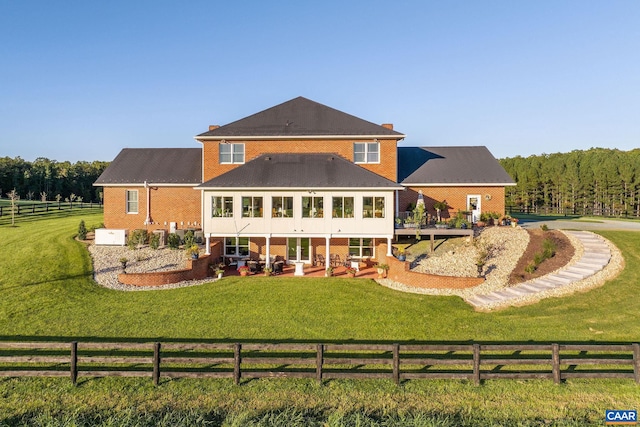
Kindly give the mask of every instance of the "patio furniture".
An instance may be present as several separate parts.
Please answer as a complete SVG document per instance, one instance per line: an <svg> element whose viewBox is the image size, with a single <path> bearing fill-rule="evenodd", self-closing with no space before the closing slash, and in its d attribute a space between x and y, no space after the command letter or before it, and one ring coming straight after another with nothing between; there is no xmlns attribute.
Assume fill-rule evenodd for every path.
<svg viewBox="0 0 640 427"><path fill-rule="evenodd" d="M318 253L315 257L315 261L314 262L316 266L319 265L325 266L326 262L326 261L323 255L319 254Z"/></svg>

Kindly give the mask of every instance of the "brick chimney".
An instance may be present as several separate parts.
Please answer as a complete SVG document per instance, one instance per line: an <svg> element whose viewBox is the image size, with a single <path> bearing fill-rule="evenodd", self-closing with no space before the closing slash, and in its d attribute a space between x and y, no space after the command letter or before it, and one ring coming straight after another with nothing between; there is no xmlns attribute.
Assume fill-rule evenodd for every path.
<svg viewBox="0 0 640 427"><path fill-rule="evenodd" d="M384 123L386 124L382 124L381 126L387 129L392 130L393 130L393 124L389 123Z"/></svg>
<svg viewBox="0 0 640 427"><path fill-rule="evenodd" d="M220 125L209 125L209 131L215 130L216 129L220 127Z"/></svg>

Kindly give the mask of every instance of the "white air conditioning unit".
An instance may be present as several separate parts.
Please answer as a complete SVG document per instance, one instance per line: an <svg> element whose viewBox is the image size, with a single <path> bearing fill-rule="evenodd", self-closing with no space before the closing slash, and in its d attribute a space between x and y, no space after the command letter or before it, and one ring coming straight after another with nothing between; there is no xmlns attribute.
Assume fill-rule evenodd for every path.
<svg viewBox="0 0 640 427"><path fill-rule="evenodd" d="M166 230L162 229L156 229L158 230L153 230L153 234L155 234L159 235L159 241L160 245L166 245Z"/></svg>

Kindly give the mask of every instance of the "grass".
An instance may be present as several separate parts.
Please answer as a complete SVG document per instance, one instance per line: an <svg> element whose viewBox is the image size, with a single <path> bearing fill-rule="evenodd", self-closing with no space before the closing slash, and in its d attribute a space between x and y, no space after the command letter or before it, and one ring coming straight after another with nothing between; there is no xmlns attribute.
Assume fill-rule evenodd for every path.
<svg viewBox="0 0 640 427"><path fill-rule="evenodd" d="M310 340L343 341L541 340L548 341L639 341L640 329L637 285L640 281L640 233L610 231L601 233L619 247L627 260L623 274L600 288L568 297L549 299L531 306L490 313L476 313L458 297L440 297L406 294L383 288L372 281L356 279L254 277L250 279L231 278L195 287L161 291L121 292L101 288L92 281L90 257L83 246L72 238L82 218L88 227L100 223L103 216L75 210L67 216L17 223L17 227L1 226L0 267L0 338L109 340L114 338L145 339L181 339L305 341ZM330 381L322 386L307 380L251 380L238 387L229 380L166 380L155 389L149 379L86 379L75 389L66 378L41 379L0 379L0 425L206 425L336 425L532 425L603 425L604 409L634 409L640 406L640 388L629 380L573 380L557 387L550 381L489 381L479 388L465 381L409 381L398 387L386 380Z"/></svg>

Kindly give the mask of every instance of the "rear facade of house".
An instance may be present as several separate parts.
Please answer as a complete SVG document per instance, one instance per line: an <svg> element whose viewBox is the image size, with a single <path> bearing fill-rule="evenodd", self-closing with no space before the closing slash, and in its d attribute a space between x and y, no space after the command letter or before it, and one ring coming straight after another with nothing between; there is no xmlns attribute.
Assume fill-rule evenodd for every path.
<svg viewBox="0 0 640 427"><path fill-rule="evenodd" d="M202 148L148 149L124 149L94 184L105 188L105 228L130 230L138 229L174 231L188 229L201 230L206 243L206 250L216 257L231 259L238 257L265 258L277 256L289 262L311 263L320 256L326 259L335 254L341 257L375 258L377 251L385 247L388 255L394 238L394 219L422 192L428 211L435 201L446 200L451 210L487 210L504 211L504 185L514 185L512 181L485 147L450 147L431 150L427 147L398 148L398 143L406 136L394 130L391 124L375 124L304 98L299 97L224 126L209 125L209 130L196 136ZM449 174L428 174L429 169L450 170Z"/></svg>

